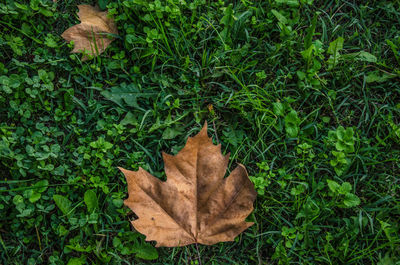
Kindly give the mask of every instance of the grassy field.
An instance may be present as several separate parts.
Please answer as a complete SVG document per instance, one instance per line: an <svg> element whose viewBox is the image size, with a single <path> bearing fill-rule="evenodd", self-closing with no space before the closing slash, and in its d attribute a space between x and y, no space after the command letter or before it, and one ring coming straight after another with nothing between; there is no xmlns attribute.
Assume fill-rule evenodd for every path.
<svg viewBox="0 0 400 265"><path fill-rule="evenodd" d="M59 37L67 28L78 23L77 4L97 4L72 0L1 0L0 9L0 264L200 264L268 264L400 264L400 3L396 1L349 1L277 0L254 1L158 0L99 0L98 4L114 18L120 35L99 57L82 62L80 54L69 54L73 46ZM166 248L156 248L132 227L130 222L134 217L123 201L127 196L127 184L117 165L133 170L143 167L157 177L165 178L161 151L176 155L188 138L198 132L206 120L209 125L209 135L222 144L223 153L231 152L230 169L241 163L245 165L258 193L254 211L247 219L256 223L233 241L209 246Z"/></svg>

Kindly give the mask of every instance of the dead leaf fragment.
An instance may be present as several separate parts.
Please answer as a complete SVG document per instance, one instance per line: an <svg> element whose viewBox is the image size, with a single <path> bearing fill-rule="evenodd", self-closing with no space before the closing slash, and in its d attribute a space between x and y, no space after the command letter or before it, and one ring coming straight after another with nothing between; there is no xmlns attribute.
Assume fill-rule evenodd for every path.
<svg viewBox="0 0 400 265"><path fill-rule="evenodd" d="M68 42L74 41L74 48L70 53L77 53L85 51L89 54L93 55L97 55L105 51L105 50L114 39L108 35L111 34L118 34L118 31L113 19L107 17L107 11L101 12L99 8L88 5L78 5L79 11L78 16L81 23L73 26L66 30L61 36ZM83 60L88 59L84 57Z"/></svg>
<svg viewBox="0 0 400 265"><path fill-rule="evenodd" d="M202 129L195 137L189 137L185 146L178 154L174 156L163 153L167 181L160 180L141 168L137 171L131 171L121 168L127 180L129 197L124 202L139 218L131 222L135 229L146 236L147 241L153 240L157 241L157 247L163 246L172 247L198 243L208 245L226 241L233 241L235 237L253 224L244 220L253 211L253 205L256 195L253 184L249 180L245 167L240 164L231 173L228 177L224 178L229 159L229 154L224 157L221 153L221 145L213 145L212 140L207 135L207 123Z"/></svg>

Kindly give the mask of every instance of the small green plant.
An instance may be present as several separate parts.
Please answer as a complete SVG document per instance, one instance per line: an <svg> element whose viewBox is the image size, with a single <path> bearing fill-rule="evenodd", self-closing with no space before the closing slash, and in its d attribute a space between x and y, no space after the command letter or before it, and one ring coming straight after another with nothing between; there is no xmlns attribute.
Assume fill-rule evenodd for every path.
<svg viewBox="0 0 400 265"><path fill-rule="evenodd" d="M343 182L341 185L335 181L327 179L327 183L330 190L329 196L331 196L334 200L335 204L339 207L344 208L351 208L359 205L360 204L360 200L358 196L351 192L353 188L349 182Z"/></svg>
<svg viewBox="0 0 400 265"><path fill-rule="evenodd" d="M305 70L298 70L296 73L299 80L298 84L300 88L305 88L308 86L319 89L322 83L324 86L327 82L319 76L319 72L322 66L321 62L324 58L324 51L323 44L321 40L317 39L313 42L313 37L318 34L315 33L318 16L317 12L312 20L310 27L306 30L307 33L304 39L304 49L301 54L305 62Z"/></svg>
<svg viewBox="0 0 400 265"><path fill-rule="evenodd" d="M250 179L253 183L258 194L260 195L264 195L265 193L266 188L271 184L271 180L275 177L275 174L271 171L269 166L267 162L265 161L260 163L256 163L257 166L259 170L257 174L255 176L251 176L249 177Z"/></svg>
<svg viewBox="0 0 400 265"><path fill-rule="evenodd" d="M343 37L339 37L333 41L329 43L329 46L327 52L330 56L327 62L328 68L330 70L334 68L337 65L341 55L340 52L343 49L344 39Z"/></svg>
<svg viewBox="0 0 400 265"><path fill-rule="evenodd" d="M336 151L331 151L333 157L330 161L331 167L332 165L337 175L340 176L344 174L348 169L351 164L351 160L349 158L349 154L355 152L354 146L356 138L355 137L353 128L349 128L345 129L343 126L339 126L335 131L329 131L328 136L328 141L330 144L335 146Z"/></svg>
<svg viewBox="0 0 400 265"><path fill-rule="evenodd" d="M290 137L297 137L299 133L300 129L300 127L299 126L301 121L296 111L295 110L291 110L285 117L285 124L286 134Z"/></svg>
<svg viewBox="0 0 400 265"><path fill-rule="evenodd" d="M350 127L345 129L343 126L339 126L336 130L337 131L330 131L329 130L328 137L331 142L335 144L335 148L339 151L343 151L345 153L353 153L354 151L354 147L355 141L354 132L353 128Z"/></svg>
<svg viewBox="0 0 400 265"><path fill-rule="evenodd" d="M281 235L284 237L285 241L285 246L286 248L290 248L292 247L295 240L298 241L299 241L303 240L304 236L296 227L292 227L290 228L286 226L283 226L281 231Z"/></svg>
<svg viewBox="0 0 400 265"><path fill-rule="evenodd" d="M305 167L307 163L311 163L315 157L315 156L312 146L313 148L313 146L305 142L303 143L298 145L296 148L297 155L300 155L300 157L298 160L301 162L297 165L301 168L303 168Z"/></svg>
<svg viewBox="0 0 400 265"><path fill-rule="evenodd" d="M234 15L233 5L231 4L226 7L222 8L224 16L222 18L220 22L221 25L223 25L223 29L220 34L221 35L221 39L224 44L224 46L225 50L229 50L232 42L231 33L232 28L236 19Z"/></svg>

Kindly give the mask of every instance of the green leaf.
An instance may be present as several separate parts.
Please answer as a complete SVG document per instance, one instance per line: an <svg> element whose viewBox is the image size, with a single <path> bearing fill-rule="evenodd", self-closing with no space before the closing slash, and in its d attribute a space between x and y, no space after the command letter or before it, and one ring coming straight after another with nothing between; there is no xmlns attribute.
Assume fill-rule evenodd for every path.
<svg viewBox="0 0 400 265"><path fill-rule="evenodd" d="M342 56L346 59L353 59L364 62L375 63L377 62L377 57L368 52L362 51L354 53L350 53Z"/></svg>
<svg viewBox="0 0 400 265"><path fill-rule="evenodd" d="M344 38L342 37L338 37L337 39L331 42L330 42L328 50L327 49L328 54L334 55L338 53L341 49L343 49Z"/></svg>
<svg viewBox="0 0 400 265"><path fill-rule="evenodd" d="M16 205L23 204L24 199L23 198L22 196L18 194L19 195L15 195L13 198L13 203Z"/></svg>
<svg viewBox="0 0 400 265"><path fill-rule="evenodd" d="M135 247L135 249L136 257L141 258L147 260L153 260L158 258L158 253L156 249L153 246L145 244L146 245L140 245Z"/></svg>
<svg viewBox="0 0 400 265"><path fill-rule="evenodd" d="M291 138L297 137L297 136L299 132L299 128L297 127L293 127L287 126L286 128L286 132L289 137L293 137Z"/></svg>
<svg viewBox="0 0 400 265"><path fill-rule="evenodd" d="M48 186L48 181L46 180L42 180L37 182L36 182L34 186L35 187L37 187L36 191L40 193L44 192L44 190L45 192Z"/></svg>
<svg viewBox="0 0 400 265"><path fill-rule="evenodd" d="M156 93L151 93L141 92L138 87L138 86L132 83L127 85L126 83L122 83L121 85L116 87L112 87L108 90L101 91L101 95L105 97L107 99L114 102L115 103L122 107L124 106L124 103L130 107L133 107L137 109L143 110L138 104L137 99L142 97L144 98L148 98L154 95L156 95Z"/></svg>
<svg viewBox="0 0 400 265"><path fill-rule="evenodd" d="M67 214L71 211L72 202L67 198L61 195L56 195L58 194L54 195L53 194L53 198L57 206L65 216Z"/></svg>
<svg viewBox="0 0 400 265"><path fill-rule="evenodd" d="M181 130L183 129L177 128L170 128L170 127L165 129L162 135L162 139L167 140L172 139L179 135L181 135L183 131Z"/></svg>
<svg viewBox="0 0 400 265"><path fill-rule="evenodd" d="M350 183L349 182L346 182L342 183L342 184L338 190L338 193L344 195L350 193L350 192L352 189L352 187Z"/></svg>
<svg viewBox="0 0 400 265"><path fill-rule="evenodd" d="M345 130L343 126L339 126L336 130L336 134L338 139L341 140L343 140L345 135Z"/></svg>
<svg viewBox="0 0 400 265"><path fill-rule="evenodd" d="M233 18L233 5L231 4L229 4L228 7L226 7L224 11L224 15L221 20L221 24L225 25L225 27L229 27L233 26L234 21Z"/></svg>
<svg viewBox="0 0 400 265"><path fill-rule="evenodd" d="M318 15L316 14L314 14L313 20L312 20L311 25L307 30L306 29L307 33L304 39L304 46L305 50L306 50L311 47L312 43L312 39L314 35L317 21Z"/></svg>
<svg viewBox="0 0 400 265"><path fill-rule="evenodd" d="M333 193L337 193L340 188L340 185L335 181L327 179L327 183L329 188Z"/></svg>
<svg viewBox="0 0 400 265"><path fill-rule="evenodd" d="M125 115L124 119L119 123L122 125L138 125L138 123L136 117L130 112L129 112Z"/></svg>
<svg viewBox="0 0 400 265"><path fill-rule="evenodd" d="M297 71L296 72L297 75L300 80L304 80L306 77L306 73L305 73L302 71L299 70Z"/></svg>
<svg viewBox="0 0 400 265"><path fill-rule="evenodd" d="M386 253L384 257L380 259L376 265L396 265L396 261L395 258L396 260L395 256L394 259L391 258L389 253Z"/></svg>
<svg viewBox="0 0 400 265"><path fill-rule="evenodd" d="M62 176L64 175L65 170L63 166L60 166L58 167L53 170L53 174L55 175Z"/></svg>
<svg viewBox="0 0 400 265"><path fill-rule="evenodd" d="M274 9L271 10L272 13L278 20L280 22L283 24L287 24L288 23L288 19L283 15L281 13Z"/></svg>
<svg viewBox="0 0 400 265"><path fill-rule="evenodd" d="M341 176L346 172L349 167L348 164L340 164L334 167L334 169L335 173L339 176Z"/></svg>
<svg viewBox="0 0 400 265"><path fill-rule="evenodd" d="M299 184L292 188L290 194L296 196L301 194L305 192L307 188L308 185L304 183L303 184Z"/></svg>
<svg viewBox="0 0 400 265"><path fill-rule="evenodd" d="M344 137L343 139L348 142L354 142L354 137L353 139L354 131L352 127L347 128L344 132Z"/></svg>
<svg viewBox="0 0 400 265"><path fill-rule="evenodd" d="M261 80L265 79L266 77L267 79L267 76L264 70L261 71L256 73L256 77Z"/></svg>
<svg viewBox="0 0 400 265"><path fill-rule="evenodd" d="M360 200L359 197L354 194L350 193L347 193L344 198L343 203L347 208L358 206L360 204Z"/></svg>
<svg viewBox="0 0 400 265"><path fill-rule="evenodd" d="M98 3L100 9L104 11L106 9L108 2L108 0L99 0Z"/></svg>
<svg viewBox="0 0 400 265"><path fill-rule="evenodd" d="M273 105L273 110L276 115L280 116L284 116L284 105L280 102L274 102Z"/></svg>
<svg viewBox="0 0 400 265"><path fill-rule="evenodd" d="M33 8L31 9L36 11L39 10L39 2L41 1L37 0L31 0L30 3L30 7Z"/></svg>
<svg viewBox="0 0 400 265"><path fill-rule="evenodd" d="M275 0L276 3L281 4L286 4L291 7L298 7L299 5L299 1L297 0Z"/></svg>
<svg viewBox="0 0 400 265"><path fill-rule="evenodd" d="M32 204L33 203L37 201L41 198L41 193L37 192L33 190L32 191L30 195L29 200Z"/></svg>
<svg viewBox="0 0 400 265"><path fill-rule="evenodd" d="M345 151L345 153L347 149L347 145L342 141L339 141L337 142L336 142L335 146L338 151Z"/></svg>
<svg viewBox="0 0 400 265"><path fill-rule="evenodd" d="M367 74L366 79L365 78L366 83L371 83L376 82L380 83L385 82L390 79L396 77L397 75L384 72L377 71L373 71Z"/></svg>
<svg viewBox="0 0 400 265"><path fill-rule="evenodd" d="M13 75L10 75L9 80L9 86L13 88L17 88L21 85L21 81L19 76L15 74L11 74Z"/></svg>
<svg viewBox="0 0 400 265"><path fill-rule="evenodd" d="M123 200L119 198L114 199L112 200L113 204L116 208L121 208L123 204Z"/></svg>
<svg viewBox="0 0 400 265"><path fill-rule="evenodd" d="M18 8L22 9L23 10L28 10L28 9L27 5L18 3L16 2L12 3Z"/></svg>
<svg viewBox="0 0 400 265"><path fill-rule="evenodd" d="M328 66L328 69L331 69L335 67L336 64L337 66L340 56L339 51L344 48L343 47L344 40L342 37L338 37L338 38L330 43L327 52L329 54L331 54L327 62Z"/></svg>
<svg viewBox="0 0 400 265"><path fill-rule="evenodd" d="M91 213L96 209L98 208L98 199L95 192L92 190L87 190L84 195L84 201L87 207L89 213Z"/></svg>
<svg viewBox="0 0 400 265"><path fill-rule="evenodd" d="M286 116L285 118L285 122L289 124L296 125L298 125L300 122L300 118L299 120L298 115L296 111L295 110L291 110Z"/></svg>
<svg viewBox="0 0 400 265"><path fill-rule="evenodd" d="M312 58L313 52L315 49L314 45L312 43L308 48L301 52L302 57L306 60L311 60Z"/></svg>
<svg viewBox="0 0 400 265"><path fill-rule="evenodd" d="M297 137L298 134L300 130L299 126L300 122L300 120L295 110L293 110L285 116L285 126L286 132L289 137Z"/></svg>
<svg viewBox="0 0 400 265"><path fill-rule="evenodd" d="M80 258L74 257L70 259L69 260L67 264L68 265L82 265L86 263L86 256L84 255L83 254Z"/></svg>
<svg viewBox="0 0 400 265"><path fill-rule="evenodd" d="M340 152L332 151L332 153L336 158L339 162L345 163L346 159L346 157L345 153L338 151Z"/></svg>
<svg viewBox="0 0 400 265"><path fill-rule="evenodd" d="M47 17L49 17L53 16L53 12L42 7L40 7L39 10L39 12L43 15Z"/></svg>

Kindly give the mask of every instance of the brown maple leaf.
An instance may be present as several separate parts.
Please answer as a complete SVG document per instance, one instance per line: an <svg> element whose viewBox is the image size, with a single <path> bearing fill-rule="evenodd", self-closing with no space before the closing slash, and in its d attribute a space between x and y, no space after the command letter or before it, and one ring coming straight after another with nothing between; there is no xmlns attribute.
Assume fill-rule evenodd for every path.
<svg viewBox="0 0 400 265"><path fill-rule="evenodd" d="M78 5L79 11L78 16L81 23L73 26L63 32L62 37L69 42L74 40L74 48L70 53L77 53L85 51L91 55L97 55L105 51L105 50L113 40L108 34L118 34L118 31L113 19L107 17L107 12L101 12L99 8L88 5ZM85 55L82 60L88 59Z"/></svg>
<svg viewBox="0 0 400 265"><path fill-rule="evenodd" d="M256 195L253 184L249 180L245 167L240 164L231 173L228 177L224 178L229 159L229 154L224 157L221 153L221 145L213 145L212 140L207 135L207 123L195 137L189 137L184 148L175 156L163 153L163 156L167 178L165 182L160 180L141 168L137 171L131 171L121 168L127 180L129 197L124 202L139 218L131 222L135 229L146 236L147 241L153 240L157 241L157 247L164 246L182 246L194 243L209 245L225 241L233 241L235 237L253 224L244 220L253 211L253 205Z"/></svg>

